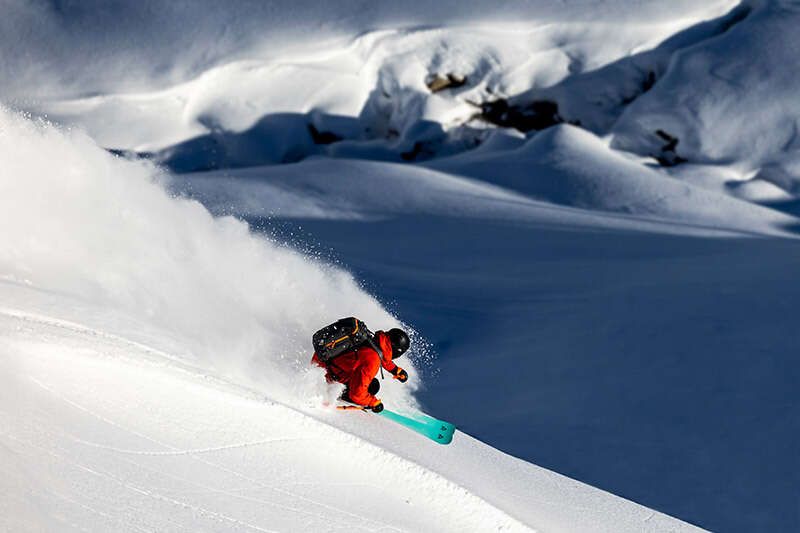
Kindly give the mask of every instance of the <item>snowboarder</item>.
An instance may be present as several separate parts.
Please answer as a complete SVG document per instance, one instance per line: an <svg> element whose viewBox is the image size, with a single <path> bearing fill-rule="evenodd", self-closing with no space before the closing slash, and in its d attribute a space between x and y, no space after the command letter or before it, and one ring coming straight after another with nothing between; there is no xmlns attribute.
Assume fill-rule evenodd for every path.
<svg viewBox="0 0 800 533"><path fill-rule="evenodd" d="M410 345L409 337L402 329L394 328L387 332L377 331L374 335L372 343L365 343L355 349L337 356L325 363L315 353L311 362L327 370L326 378L329 383L336 381L344 384L346 388L341 397L345 401L362 406L377 413L383 411L383 403L375 396L380 388L380 383L376 376L381 367L391 374L403 384L408 380L408 373L392 361L407 351ZM380 349L380 354L372 346Z"/></svg>

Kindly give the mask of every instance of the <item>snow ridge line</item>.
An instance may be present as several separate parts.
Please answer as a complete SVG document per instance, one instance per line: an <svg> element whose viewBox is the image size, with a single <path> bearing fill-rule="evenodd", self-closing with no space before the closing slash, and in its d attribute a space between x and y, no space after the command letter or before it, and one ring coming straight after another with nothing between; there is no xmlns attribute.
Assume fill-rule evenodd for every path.
<svg viewBox="0 0 800 533"><path fill-rule="evenodd" d="M0 315L28 322L54 327L85 336L98 337L114 343L131 346L151 357L150 363L162 369L175 370L189 377L192 382L202 381L204 385L210 385L221 392L238 395L258 402L267 403L274 407L291 411L292 415L307 419L343 436L355 447L360 448L374 458L389 463L405 464L421 478L425 478L441 486L445 493L467 508L475 508L475 504L491 509L500 517L505 517L496 527L516 531L536 531L496 506L432 469L388 450L365 438L332 425L308 412L303 411L279 401L265 398L256 391L245 386L206 373L203 369L194 366L175 356L133 340L92 328L76 322L10 308L0 307ZM223 466L200 457L195 458L210 466L221 469L248 482L320 505L336 513L353 514L348 512L269 485ZM133 433L172 451L164 455L195 455L192 451L180 450L145 435ZM61 399L100 419L126 431L130 430L100 416L65 398ZM144 361L139 357L124 357L132 363L141 365ZM173 364L156 364L156 357L164 358ZM233 449L256 443L242 443L229 446ZM374 520L354 514L353 517L374 522ZM36 382L38 386L56 394L43 384ZM199 453L206 453L213 450L200 450ZM87 442L88 445L103 446Z"/></svg>

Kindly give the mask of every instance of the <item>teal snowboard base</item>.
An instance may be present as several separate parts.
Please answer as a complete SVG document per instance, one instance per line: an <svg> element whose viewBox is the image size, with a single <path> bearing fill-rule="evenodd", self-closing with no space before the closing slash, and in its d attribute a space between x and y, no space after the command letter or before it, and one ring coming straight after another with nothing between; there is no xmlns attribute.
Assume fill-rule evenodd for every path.
<svg viewBox="0 0 800 533"><path fill-rule="evenodd" d="M378 414L410 429L440 444L449 444L452 440L456 428L453 424L430 417L421 413L417 413L411 417L405 416L386 409L385 409Z"/></svg>

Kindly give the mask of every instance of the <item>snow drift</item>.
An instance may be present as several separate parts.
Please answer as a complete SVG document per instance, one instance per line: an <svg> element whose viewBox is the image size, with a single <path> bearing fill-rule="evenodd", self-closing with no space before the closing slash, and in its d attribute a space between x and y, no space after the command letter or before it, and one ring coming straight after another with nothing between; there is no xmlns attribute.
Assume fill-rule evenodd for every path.
<svg viewBox="0 0 800 533"><path fill-rule="evenodd" d="M470 152L452 158L433 161L425 166L447 173L472 177L543 201L595 211L613 212L701 227L734 229L744 233L785 234L798 222L796 218L731 197L726 192L707 190L687 182L667 176L657 170L621 153L610 149L602 140L591 133L571 125L558 125L541 132L521 147L513 150Z"/></svg>
<svg viewBox="0 0 800 533"><path fill-rule="evenodd" d="M697 163L734 164L743 175L770 164L780 165L783 160L795 157L800 147L797 134L800 109L796 99L800 75L795 67L800 48L796 33L800 18L797 3L789 1L763 2L744 3L741 20L722 35L676 54L662 79L648 92L631 104L614 127L614 147L644 154L659 155L666 140L656 132L662 131L678 141L673 150L682 158ZM798 180L796 176L793 185L778 183L793 191Z"/></svg>

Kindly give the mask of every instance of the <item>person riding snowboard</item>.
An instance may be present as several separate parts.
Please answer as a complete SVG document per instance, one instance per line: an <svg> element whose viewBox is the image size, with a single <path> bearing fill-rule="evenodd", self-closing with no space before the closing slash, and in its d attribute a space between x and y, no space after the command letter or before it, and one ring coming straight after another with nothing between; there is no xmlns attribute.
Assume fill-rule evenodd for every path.
<svg viewBox="0 0 800 533"><path fill-rule="evenodd" d="M383 403L375 396L380 388L380 383L376 376L381 366L403 384L408 380L408 373L393 362L409 349L410 343L408 335L402 329L394 328L387 332L377 331L373 338L374 343L365 343L354 350L339 355L325 363L314 353L312 363L326 369L326 380L330 383L336 381L345 385L345 390L340 398L345 401L365 407L377 413L383 410ZM381 350L380 355L372 344Z"/></svg>

